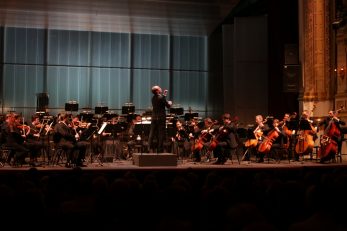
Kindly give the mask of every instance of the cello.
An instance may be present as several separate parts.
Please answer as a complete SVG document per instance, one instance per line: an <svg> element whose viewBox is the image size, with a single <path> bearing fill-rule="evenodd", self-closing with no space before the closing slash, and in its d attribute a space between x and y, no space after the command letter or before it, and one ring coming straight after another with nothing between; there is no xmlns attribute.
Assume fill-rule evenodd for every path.
<svg viewBox="0 0 347 231"><path fill-rule="evenodd" d="M254 140L253 138L247 140L244 144L245 147L248 148L255 148L258 144L258 140L261 140L263 136L263 133L262 128L267 121L270 117L268 116L255 128L253 132L254 136Z"/></svg>
<svg viewBox="0 0 347 231"><path fill-rule="evenodd" d="M192 151L201 151L206 143L210 142L212 139L214 131L215 132L213 128L212 127L218 123L218 121L214 121L214 123L211 119L207 118L206 118L204 122L207 129L203 130L199 136L198 139L196 139L192 147Z"/></svg>
<svg viewBox="0 0 347 231"><path fill-rule="evenodd" d="M263 153L268 153L270 150L272 146L274 141L279 137L280 133L279 129L278 128L278 121L276 118L273 123L275 124L274 129L273 129L269 132L267 136L264 137L264 141L260 144L258 148L258 152Z"/></svg>

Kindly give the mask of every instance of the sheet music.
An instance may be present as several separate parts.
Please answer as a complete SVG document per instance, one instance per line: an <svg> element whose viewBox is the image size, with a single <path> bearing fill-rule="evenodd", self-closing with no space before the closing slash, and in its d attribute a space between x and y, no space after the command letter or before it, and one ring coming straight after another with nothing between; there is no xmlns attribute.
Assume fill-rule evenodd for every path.
<svg viewBox="0 0 347 231"><path fill-rule="evenodd" d="M98 132L99 135L102 133L105 128L107 124L107 122L103 122L102 126L101 127Z"/></svg>

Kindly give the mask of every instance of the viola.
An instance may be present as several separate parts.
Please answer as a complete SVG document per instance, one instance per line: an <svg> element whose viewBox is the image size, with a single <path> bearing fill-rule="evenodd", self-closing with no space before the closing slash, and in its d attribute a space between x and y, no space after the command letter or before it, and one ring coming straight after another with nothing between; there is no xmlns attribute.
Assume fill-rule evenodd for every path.
<svg viewBox="0 0 347 231"><path fill-rule="evenodd" d="M22 130L26 130L26 131L30 130L30 126L26 125L24 125L20 124L22 125L17 125L17 128Z"/></svg>

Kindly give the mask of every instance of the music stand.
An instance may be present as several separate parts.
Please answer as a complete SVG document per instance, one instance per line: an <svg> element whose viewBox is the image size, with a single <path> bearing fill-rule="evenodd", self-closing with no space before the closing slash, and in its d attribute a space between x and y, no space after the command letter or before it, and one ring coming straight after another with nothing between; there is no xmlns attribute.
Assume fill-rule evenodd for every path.
<svg viewBox="0 0 347 231"><path fill-rule="evenodd" d="M185 114L184 113L184 109L181 107L171 107L169 110L170 114L181 115Z"/></svg>
<svg viewBox="0 0 347 231"><path fill-rule="evenodd" d="M65 111L70 111L72 115L72 111L78 111L79 105L76 101L70 101L66 103L65 104Z"/></svg>
<svg viewBox="0 0 347 231"><path fill-rule="evenodd" d="M185 119L185 121L189 121L194 118L199 116L199 114L197 113L185 113L184 117Z"/></svg>
<svg viewBox="0 0 347 231"><path fill-rule="evenodd" d="M46 112L48 108L49 102L49 97L48 93L38 93L36 94L37 98L37 102L36 111L39 112Z"/></svg>
<svg viewBox="0 0 347 231"><path fill-rule="evenodd" d="M96 106L94 110L95 112L95 114L104 114L110 109L106 106Z"/></svg>
<svg viewBox="0 0 347 231"><path fill-rule="evenodd" d="M119 123L115 124L107 124L107 125L104 130L105 130L106 133L111 133L112 139L112 153L115 154L115 141L117 134L122 132L124 129L121 124L117 124ZM120 161L119 152L117 156L116 155L116 160L119 159Z"/></svg>
<svg viewBox="0 0 347 231"><path fill-rule="evenodd" d="M93 113L85 111L84 110L81 114L80 112L80 118L82 122L84 121L90 123L92 122L94 115Z"/></svg>
<svg viewBox="0 0 347 231"><path fill-rule="evenodd" d="M148 137L150 132L150 123L143 123L141 120L141 123L136 123L133 131L135 136L138 137L138 135L141 139L140 138L141 144L140 142L141 148L141 156L143 152L143 143L144 137ZM136 140L138 140L137 137Z"/></svg>
<svg viewBox="0 0 347 231"><path fill-rule="evenodd" d="M131 103L127 103L123 106L122 107L122 114L130 114L135 112L135 106Z"/></svg>

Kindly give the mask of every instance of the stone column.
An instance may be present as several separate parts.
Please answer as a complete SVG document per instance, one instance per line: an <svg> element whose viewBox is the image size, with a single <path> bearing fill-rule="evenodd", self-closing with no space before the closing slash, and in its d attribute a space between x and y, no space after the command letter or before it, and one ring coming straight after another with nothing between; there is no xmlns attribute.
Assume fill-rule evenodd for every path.
<svg viewBox="0 0 347 231"><path fill-rule="evenodd" d="M299 10L299 36L300 58L302 65L302 87L299 98L300 104L300 110L314 110L311 116L321 116L326 115L329 108L332 108L333 100L333 93L331 85L335 83L331 78L331 63L330 26L330 11L329 0L298 0Z"/></svg>

